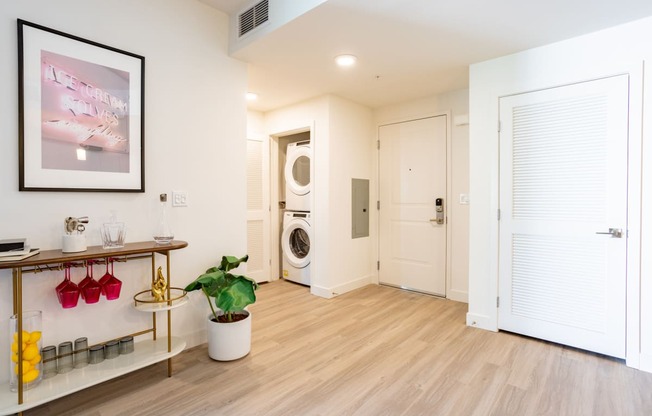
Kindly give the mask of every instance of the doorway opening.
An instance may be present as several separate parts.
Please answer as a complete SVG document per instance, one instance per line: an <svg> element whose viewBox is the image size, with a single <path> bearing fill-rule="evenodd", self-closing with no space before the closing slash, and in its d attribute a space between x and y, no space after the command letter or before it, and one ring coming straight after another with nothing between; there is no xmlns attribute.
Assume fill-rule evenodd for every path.
<svg viewBox="0 0 652 416"><path fill-rule="evenodd" d="M310 127L270 135L270 169L271 265L272 280L282 278L310 286L310 273L311 253L314 249L312 236L310 230L311 216L313 195L312 190L312 181L314 177L314 166L311 162L313 153L312 146L312 131ZM284 229L293 228L289 233L285 251L290 251L284 260L283 240ZM298 246L295 252L291 251L292 241ZM297 213L286 219L286 213Z"/></svg>

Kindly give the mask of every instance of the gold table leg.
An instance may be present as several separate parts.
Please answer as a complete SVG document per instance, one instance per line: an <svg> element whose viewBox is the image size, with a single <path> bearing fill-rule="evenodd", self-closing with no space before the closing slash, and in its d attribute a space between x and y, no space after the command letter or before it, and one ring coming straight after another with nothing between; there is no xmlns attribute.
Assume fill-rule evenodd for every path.
<svg viewBox="0 0 652 416"><path fill-rule="evenodd" d="M13 275L13 303L14 313L17 319L17 363L22 363L23 353L21 346L23 341L23 325L22 318L23 314L22 307L22 268L15 268L12 273ZM22 371L18 371L18 404L23 404L24 400L23 393L23 376Z"/></svg>

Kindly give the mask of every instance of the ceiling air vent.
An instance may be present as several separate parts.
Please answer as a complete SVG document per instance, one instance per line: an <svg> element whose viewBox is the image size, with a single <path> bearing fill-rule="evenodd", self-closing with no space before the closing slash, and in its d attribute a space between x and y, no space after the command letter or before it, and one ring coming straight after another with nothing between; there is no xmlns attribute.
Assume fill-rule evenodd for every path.
<svg viewBox="0 0 652 416"><path fill-rule="evenodd" d="M239 37L241 37L252 30L269 20L269 0L263 0L239 15Z"/></svg>

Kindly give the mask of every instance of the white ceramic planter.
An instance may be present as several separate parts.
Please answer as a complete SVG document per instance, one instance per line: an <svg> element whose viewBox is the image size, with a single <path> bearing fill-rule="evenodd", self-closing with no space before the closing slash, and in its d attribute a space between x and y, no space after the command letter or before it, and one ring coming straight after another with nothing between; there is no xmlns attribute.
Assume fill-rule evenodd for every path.
<svg viewBox="0 0 652 416"><path fill-rule="evenodd" d="M207 322L208 346L209 357L215 360L222 361L229 361L238 359L244 357L250 352L251 346L251 322L252 316L249 311L242 311L248 313L247 319L230 323L219 323L212 321L213 315L209 314Z"/></svg>

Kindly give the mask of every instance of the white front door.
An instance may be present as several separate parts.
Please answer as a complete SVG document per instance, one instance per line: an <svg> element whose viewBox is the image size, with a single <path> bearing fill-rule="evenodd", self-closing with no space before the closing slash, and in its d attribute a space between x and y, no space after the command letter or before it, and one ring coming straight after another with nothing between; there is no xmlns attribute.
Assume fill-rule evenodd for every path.
<svg viewBox="0 0 652 416"><path fill-rule="evenodd" d="M268 162L264 149L265 141L247 140L247 249L249 256L247 264L247 275L259 282L270 281L270 238L269 234L270 226Z"/></svg>
<svg viewBox="0 0 652 416"><path fill-rule="evenodd" d="M628 84L628 76L624 75L604 79L500 98L500 187L499 328L616 357L625 357L625 324L627 212Z"/></svg>
<svg viewBox="0 0 652 416"><path fill-rule="evenodd" d="M379 197L380 201L379 222L380 226L379 239L379 283L442 296L446 296L446 243L447 181L447 115L433 117L381 126L379 130L380 149L379 154ZM442 221L436 221L436 199L441 199Z"/></svg>

